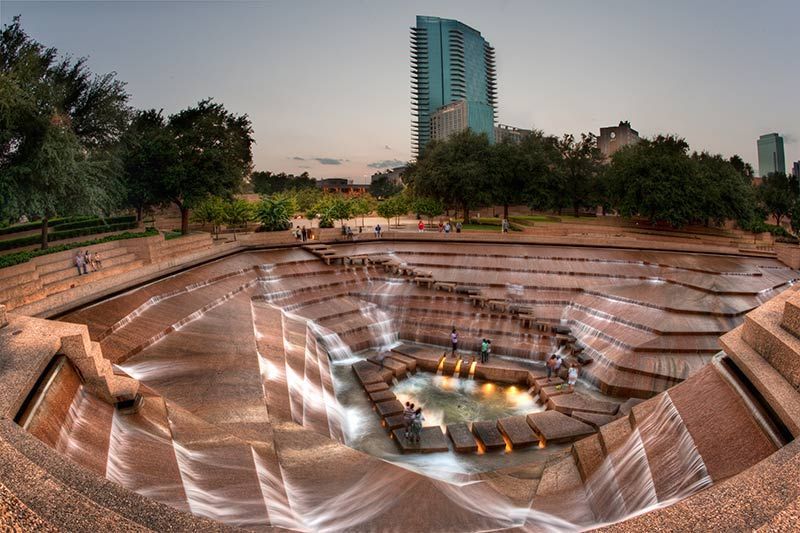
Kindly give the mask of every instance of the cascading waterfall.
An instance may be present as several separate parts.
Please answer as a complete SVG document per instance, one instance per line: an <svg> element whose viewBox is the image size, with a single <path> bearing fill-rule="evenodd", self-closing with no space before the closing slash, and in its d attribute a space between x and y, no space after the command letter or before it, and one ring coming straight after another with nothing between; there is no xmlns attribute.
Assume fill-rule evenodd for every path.
<svg viewBox="0 0 800 533"><path fill-rule="evenodd" d="M609 454L598 469L586 483L587 493L599 520L611 522L661 506L668 505L710 485L712 481L706 469L705 464L668 393L663 393L650 415L641 421L623 445ZM658 450L658 462L654 465L648 458L647 450Z"/></svg>

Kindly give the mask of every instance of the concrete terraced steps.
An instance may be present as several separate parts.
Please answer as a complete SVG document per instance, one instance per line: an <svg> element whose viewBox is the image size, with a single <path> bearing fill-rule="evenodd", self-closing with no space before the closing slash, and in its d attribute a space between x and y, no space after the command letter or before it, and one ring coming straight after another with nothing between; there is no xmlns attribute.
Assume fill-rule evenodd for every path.
<svg viewBox="0 0 800 533"><path fill-rule="evenodd" d="M542 480L549 478L548 469L553 469L554 475L571 477L568 492L586 500L594 515L593 522L614 521L637 511L664 501L686 496L749 467L778 449L745 405L738 393L712 364L669 391L641 403L624 405L622 409L627 415L599 426L597 433L574 443L570 458L548 466ZM534 508L545 510L553 489L547 484L540 484L541 508L534 499ZM580 475L580 487L575 482L574 471Z"/></svg>

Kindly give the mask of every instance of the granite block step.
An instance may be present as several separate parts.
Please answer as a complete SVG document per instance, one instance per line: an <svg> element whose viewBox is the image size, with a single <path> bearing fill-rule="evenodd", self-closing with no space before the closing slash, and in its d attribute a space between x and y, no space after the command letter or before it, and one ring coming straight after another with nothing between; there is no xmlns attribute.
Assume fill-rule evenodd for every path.
<svg viewBox="0 0 800 533"><path fill-rule="evenodd" d="M380 391L389 390L389 385L381 380L380 382L365 384L364 388L367 393L371 393Z"/></svg>
<svg viewBox="0 0 800 533"><path fill-rule="evenodd" d="M473 433L486 451L492 451L505 449L506 444L502 435L497 428L497 421L480 421L472 423L472 431Z"/></svg>
<svg viewBox="0 0 800 533"><path fill-rule="evenodd" d="M573 445L572 452L574 458L582 479L585 482L598 470L605 457L598 435L596 434L578 441Z"/></svg>
<svg viewBox="0 0 800 533"><path fill-rule="evenodd" d="M394 439L404 454L411 453L425 453L446 452L449 450L446 439L439 426L431 426L427 427L423 427L420 436L420 442L413 442L404 437L404 431L396 428L393 432Z"/></svg>
<svg viewBox="0 0 800 533"><path fill-rule="evenodd" d="M377 411L382 418L389 416L403 413L404 407L397 399L380 402L375 404L375 407Z"/></svg>
<svg viewBox="0 0 800 533"><path fill-rule="evenodd" d="M591 426L596 429L597 429L617 419L621 414L616 415L618 416L600 414L581 411L573 411L571 417Z"/></svg>
<svg viewBox="0 0 800 533"><path fill-rule="evenodd" d="M539 443L539 438L530 427L528 423L525 415L520 415L499 419L497 422L497 428L507 439L511 444L513 449L517 449L527 447Z"/></svg>
<svg viewBox="0 0 800 533"><path fill-rule="evenodd" d="M478 451L478 446L474 436L466 423L461 422L459 423L448 424L446 427L446 432L453 443L454 450L459 453L469 453Z"/></svg>
<svg viewBox="0 0 800 533"><path fill-rule="evenodd" d="M383 418L383 426L392 431L396 429L405 427L405 419L402 413L400 414L390 415Z"/></svg>
<svg viewBox="0 0 800 533"><path fill-rule="evenodd" d="M544 444L572 441L591 434L596 431L592 426L556 411L545 411L527 415L526 420L527 424L537 433Z"/></svg>
<svg viewBox="0 0 800 533"><path fill-rule="evenodd" d="M381 390L383 391L378 391L370 393L369 394L370 399L375 403L396 399L394 393L389 390Z"/></svg>
<svg viewBox="0 0 800 533"><path fill-rule="evenodd" d="M595 399L584 394L574 392L574 393L550 397L547 401L547 405L548 409L557 411L569 415L574 411L581 411L595 413L599 414L614 415L618 412L619 405L615 403Z"/></svg>

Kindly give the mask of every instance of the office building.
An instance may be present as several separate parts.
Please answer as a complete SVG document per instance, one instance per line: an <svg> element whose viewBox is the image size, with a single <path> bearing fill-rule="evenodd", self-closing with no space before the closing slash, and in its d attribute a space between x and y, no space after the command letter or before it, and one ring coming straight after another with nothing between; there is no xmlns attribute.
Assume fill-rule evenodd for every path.
<svg viewBox="0 0 800 533"><path fill-rule="evenodd" d="M793 163L792 170L792 175L797 178L800 178L800 161L797 161Z"/></svg>
<svg viewBox="0 0 800 533"><path fill-rule="evenodd" d="M478 31L458 21L427 16L417 16L415 27L411 28L412 114L414 118L412 125L412 150L416 154L432 139L431 120L437 109L464 100L467 126L477 133L484 133L494 142L494 124L496 113L496 80L494 50Z"/></svg>
<svg viewBox="0 0 800 533"><path fill-rule="evenodd" d="M638 143L640 139L637 131L632 129L629 121L621 121L618 126L601 128L598 140L598 147L605 158L609 158L617 151L623 147L632 144Z"/></svg>
<svg viewBox="0 0 800 533"><path fill-rule="evenodd" d="M757 141L758 155L759 175L763 177L767 176L773 173L786 173L785 160L783 138L776 133L768 133L770 134L761 135Z"/></svg>
<svg viewBox="0 0 800 533"><path fill-rule="evenodd" d="M499 124L494 128L495 136L495 142L499 143L504 142L520 143L524 138L532 134L532 130L513 127L507 125Z"/></svg>

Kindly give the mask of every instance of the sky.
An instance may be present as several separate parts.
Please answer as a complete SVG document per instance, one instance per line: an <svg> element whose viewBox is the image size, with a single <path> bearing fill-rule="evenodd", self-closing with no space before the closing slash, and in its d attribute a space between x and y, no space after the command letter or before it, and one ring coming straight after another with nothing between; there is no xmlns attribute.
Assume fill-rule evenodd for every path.
<svg viewBox="0 0 800 533"><path fill-rule="evenodd" d="M253 149L255 170L297 173L307 171L314 177L347 177L363 183L376 171L411 159L411 122L409 30L418 14L457 19L477 29L496 48L500 123L557 134L592 132L626 119L643 137L667 132L685 137L693 150L740 155L757 169L756 137L774 131L784 136L787 167L800 158L800 0L663 0L457 1L311 0L240 2L21 2L0 0L0 22L7 24L19 13L24 29L37 41L76 57L86 57L93 73L115 72L126 83L133 107L162 109L169 115L210 96L233 112L251 117L256 143Z"/></svg>

